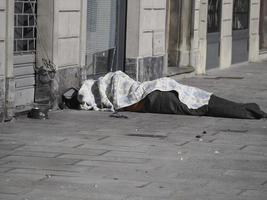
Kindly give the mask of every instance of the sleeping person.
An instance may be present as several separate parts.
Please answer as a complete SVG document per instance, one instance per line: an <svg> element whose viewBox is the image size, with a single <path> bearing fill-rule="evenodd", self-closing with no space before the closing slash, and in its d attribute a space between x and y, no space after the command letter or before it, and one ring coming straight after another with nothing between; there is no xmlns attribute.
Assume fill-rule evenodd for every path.
<svg viewBox="0 0 267 200"><path fill-rule="evenodd" d="M120 71L115 72L111 72L95 80L86 80L78 92L78 99L81 104L81 108L87 110L98 110L121 111L142 112L151 113L174 114L182 115L203 116L234 118L247 119L256 119L267 118L267 114L261 110L257 104L253 103L238 103L221 98L213 94L195 87L193 87L181 84L170 78L162 78L141 83L134 80L124 73Z"/></svg>

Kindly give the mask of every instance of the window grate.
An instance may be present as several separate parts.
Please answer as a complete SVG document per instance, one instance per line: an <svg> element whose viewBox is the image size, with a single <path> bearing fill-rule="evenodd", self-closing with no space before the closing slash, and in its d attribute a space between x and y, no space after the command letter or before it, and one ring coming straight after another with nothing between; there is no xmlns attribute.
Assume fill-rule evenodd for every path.
<svg viewBox="0 0 267 200"><path fill-rule="evenodd" d="M35 19L37 15L37 0L15 0L15 4L14 25L14 54L34 53L36 50L36 35L37 31L36 26Z"/></svg>
<svg viewBox="0 0 267 200"><path fill-rule="evenodd" d="M248 29L249 25L249 15L250 1L248 0L234 0L233 17L233 30L244 30Z"/></svg>
<svg viewBox="0 0 267 200"><path fill-rule="evenodd" d="M221 14L222 1L220 0L209 0L208 3L208 24L207 29L208 27L208 33L220 32Z"/></svg>

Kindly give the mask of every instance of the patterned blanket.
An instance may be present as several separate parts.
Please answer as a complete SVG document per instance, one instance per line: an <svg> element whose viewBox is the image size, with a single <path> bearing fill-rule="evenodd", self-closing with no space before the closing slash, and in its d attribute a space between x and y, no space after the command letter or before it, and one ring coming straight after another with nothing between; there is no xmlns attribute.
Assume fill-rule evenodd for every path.
<svg viewBox="0 0 267 200"><path fill-rule="evenodd" d="M163 91L176 91L181 102L187 105L191 109L197 109L203 106L208 104L210 99L211 93L205 91L194 87L183 85L174 80L170 78L162 78L155 80L141 83L134 80L124 73L120 71L115 72L111 72L102 77L101 77L96 80L89 80L85 81L79 91L78 95L78 99L81 104L82 109L89 110L108 110L112 111L135 104L146 97L147 95L156 90Z"/></svg>

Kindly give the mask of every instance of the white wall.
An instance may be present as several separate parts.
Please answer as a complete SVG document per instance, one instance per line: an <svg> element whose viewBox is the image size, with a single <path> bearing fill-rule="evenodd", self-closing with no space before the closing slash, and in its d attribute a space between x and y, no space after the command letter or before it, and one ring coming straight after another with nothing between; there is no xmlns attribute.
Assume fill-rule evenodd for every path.
<svg viewBox="0 0 267 200"><path fill-rule="evenodd" d="M14 0L0 0L0 76L11 77L13 77L13 51L14 21Z"/></svg>
<svg viewBox="0 0 267 200"><path fill-rule="evenodd" d="M41 65L41 59L47 54L51 60L55 63L58 69L69 67L78 66L84 65L84 56L80 56L85 54L85 41L86 34L84 33L86 30L84 26L86 26L86 9L86 0L47 0L45 1L38 1L38 29L41 34L37 40L37 56L38 64Z"/></svg>
<svg viewBox="0 0 267 200"><path fill-rule="evenodd" d="M195 21L199 23L199 30L198 28L199 34L199 52L198 61L196 64L196 73L199 74L204 74L206 71L206 60L207 42L207 18L208 10L207 8L208 0L201 0L197 3L199 3L199 15L195 14Z"/></svg>
<svg viewBox="0 0 267 200"><path fill-rule="evenodd" d="M220 68L227 68L231 66L232 58L232 24L233 4L233 0L223 0L222 4L222 8L221 27L221 35L220 54Z"/></svg>
<svg viewBox="0 0 267 200"><path fill-rule="evenodd" d="M137 0L133 1L128 1L127 31L126 54L127 58L136 57L149 57L163 55L166 53L165 45L166 25L166 0Z"/></svg>
<svg viewBox="0 0 267 200"><path fill-rule="evenodd" d="M249 32L250 36L249 43L249 61L254 62L260 61L259 60L259 32L260 14L260 0L251 0L250 3L250 25Z"/></svg>

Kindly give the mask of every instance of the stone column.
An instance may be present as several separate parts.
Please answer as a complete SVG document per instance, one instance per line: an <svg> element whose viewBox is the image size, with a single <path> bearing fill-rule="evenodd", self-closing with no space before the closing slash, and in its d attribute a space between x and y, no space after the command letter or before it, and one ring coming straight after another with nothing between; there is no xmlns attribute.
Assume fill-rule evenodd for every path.
<svg viewBox="0 0 267 200"><path fill-rule="evenodd" d="M37 100L39 95L42 96L42 92L50 93L52 105L56 107L61 98L61 94L67 89L71 87L79 87L81 80L81 69L85 64L86 32L87 4L87 0L48 0L44 1L38 1L38 30L39 32L37 40L37 65L42 65L42 57L50 60L55 64L57 72L55 77L50 86L49 91L45 91L41 90L37 91Z"/></svg>
<svg viewBox="0 0 267 200"><path fill-rule="evenodd" d="M127 29L126 54L126 72L136 79L141 81L155 79L163 76L165 66L164 66L166 54L165 42L166 20L166 0L136 0L134 1L128 1Z"/></svg>
<svg viewBox="0 0 267 200"><path fill-rule="evenodd" d="M191 31L191 35L190 56L189 65L195 68L196 69L198 65L199 61L199 32L200 26L199 28L200 18L200 0L194 0L192 3L192 20L191 25L192 23Z"/></svg>
<svg viewBox="0 0 267 200"><path fill-rule="evenodd" d="M227 68L231 66L232 58L232 28L233 8L233 0L223 0L222 3L222 7L221 24L221 28L220 47L220 68L225 69L223 68Z"/></svg>
<svg viewBox="0 0 267 200"><path fill-rule="evenodd" d="M260 14L260 0L251 0L250 3L250 13L249 36L249 61L254 62L255 62L259 61L259 32Z"/></svg>
<svg viewBox="0 0 267 200"><path fill-rule="evenodd" d="M7 16L6 20L7 24L6 31L6 78L6 89L5 108L6 106L5 115L6 120L10 120L12 119L14 115L15 103L15 80L13 71L14 67L13 62L13 58L14 52L13 54L14 28L14 4L15 6L14 0L6 0L7 10Z"/></svg>
<svg viewBox="0 0 267 200"><path fill-rule="evenodd" d="M174 66L179 66L179 39L180 29L179 31L181 17L180 10L181 5L181 1L179 0L169 0L168 9L168 14L169 12L168 19L168 37L167 35L168 40L166 40L168 44L168 56L169 64L171 67Z"/></svg>
<svg viewBox="0 0 267 200"><path fill-rule="evenodd" d="M188 66L190 62L190 58L191 40L192 20L192 1L190 0L182 0L181 4L181 8L180 10L181 14L181 18L179 30L180 34L179 39L179 66Z"/></svg>
<svg viewBox="0 0 267 200"><path fill-rule="evenodd" d="M6 65L6 58L5 60L6 54L6 0L0 0L0 121L1 123L4 119L5 107L5 87Z"/></svg>
<svg viewBox="0 0 267 200"><path fill-rule="evenodd" d="M0 121L4 120L7 121L12 119L14 115L14 111L15 89L15 85L13 71L13 51L14 29L14 0L0 0Z"/></svg>
<svg viewBox="0 0 267 200"><path fill-rule="evenodd" d="M196 73L199 74L204 74L206 71L206 65L207 47L207 24L208 6L208 0L200 0L199 13L199 59L197 63L196 69Z"/></svg>

